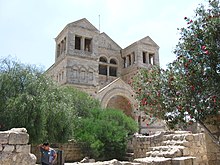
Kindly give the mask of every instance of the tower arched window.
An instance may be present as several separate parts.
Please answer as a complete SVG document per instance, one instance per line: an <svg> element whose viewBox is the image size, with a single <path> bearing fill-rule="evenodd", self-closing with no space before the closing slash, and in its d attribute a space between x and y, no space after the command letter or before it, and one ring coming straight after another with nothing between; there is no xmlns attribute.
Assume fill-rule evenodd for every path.
<svg viewBox="0 0 220 165"><path fill-rule="evenodd" d="M99 60L101 62L107 63L107 58L105 57L100 57Z"/></svg>
<svg viewBox="0 0 220 165"><path fill-rule="evenodd" d="M107 75L107 65L106 66L107 63L107 58L102 56L102 57L99 58L99 62L101 62L99 65L99 74L102 75ZM105 63L106 63L106 64L102 64Z"/></svg>
<svg viewBox="0 0 220 165"><path fill-rule="evenodd" d="M117 61L114 59L110 59L109 73L109 76L112 76L117 77Z"/></svg>
<svg viewBox="0 0 220 165"><path fill-rule="evenodd" d="M110 62L110 64L117 64L116 60L115 59L111 59Z"/></svg>

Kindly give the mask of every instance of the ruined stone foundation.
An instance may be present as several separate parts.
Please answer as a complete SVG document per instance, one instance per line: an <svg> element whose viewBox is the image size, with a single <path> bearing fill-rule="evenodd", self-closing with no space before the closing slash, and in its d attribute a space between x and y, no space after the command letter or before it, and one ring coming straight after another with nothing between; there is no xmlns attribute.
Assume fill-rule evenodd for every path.
<svg viewBox="0 0 220 165"><path fill-rule="evenodd" d="M14 128L8 131L0 131L0 165L35 165L36 163L36 159L35 155L31 154L30 151L31 146L29 144L28 146L29 136L27 133L27 130L24 128Z"/></svg>

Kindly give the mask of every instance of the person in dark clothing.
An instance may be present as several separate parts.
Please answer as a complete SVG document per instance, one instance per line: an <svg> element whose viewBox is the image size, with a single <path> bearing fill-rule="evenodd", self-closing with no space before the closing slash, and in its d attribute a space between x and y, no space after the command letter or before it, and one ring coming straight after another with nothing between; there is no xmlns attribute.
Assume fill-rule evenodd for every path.
<svg viewBox="0 0 220 165"><path fill-rule="evenodd" d="M39 146L41 154L41 164L44 165L53 165L55 163L57 156L57 155L56 151L52 148L50 148L50 146L48 142L44 143L40 145Z"/></svg>

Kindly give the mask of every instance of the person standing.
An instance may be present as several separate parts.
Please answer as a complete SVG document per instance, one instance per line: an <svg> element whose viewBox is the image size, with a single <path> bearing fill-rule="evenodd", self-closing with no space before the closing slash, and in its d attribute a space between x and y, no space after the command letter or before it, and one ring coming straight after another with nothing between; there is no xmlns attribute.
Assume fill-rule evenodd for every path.
<svg viewBox="0 0 220 165"><path fill-rule="evenodd" d="M54 165L55 161L56 161L57 155L56 151L52 148L50 148L50 146L48 142L44 143L40 145L39 144L41 155L41 164L44 165Z"/></svg>

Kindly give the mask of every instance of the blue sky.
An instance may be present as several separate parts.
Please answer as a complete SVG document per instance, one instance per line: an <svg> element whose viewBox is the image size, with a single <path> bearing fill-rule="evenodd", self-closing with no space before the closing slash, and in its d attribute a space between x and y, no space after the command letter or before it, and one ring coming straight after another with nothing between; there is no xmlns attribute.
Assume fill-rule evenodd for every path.
<svg viewBox="0 0 220 165"><path fill-rule="evenodd" d="M206 3L207 0L0 0L0 58L6 57L9 55L16 58L23 63L32 64L44 67L45 70L54 63L55 55L55 43L54 39L65 26L67 24L82 18L86 18L95 26L99 29L99 14L100 16L100 30L108 35L119 45L123 48L146 36L150 36L160 47L160 63L163 68L170 62L172 62L175 56L172 52L178 41L179 35L177 29L186 25L184 18L185 16L190 17L194 15L194 11L199 3Z"/></svg>

